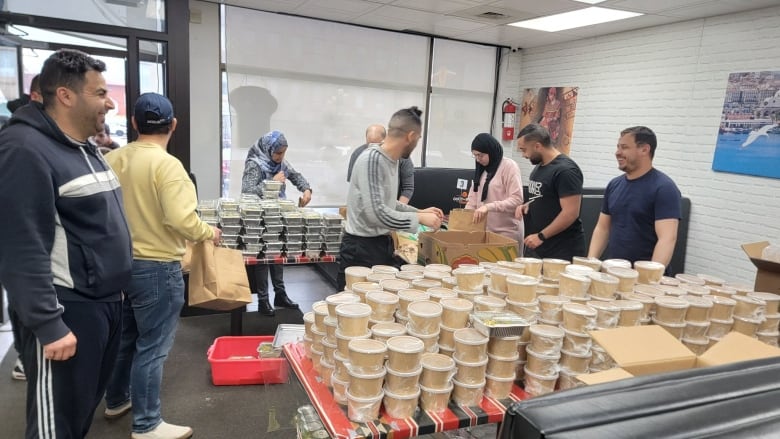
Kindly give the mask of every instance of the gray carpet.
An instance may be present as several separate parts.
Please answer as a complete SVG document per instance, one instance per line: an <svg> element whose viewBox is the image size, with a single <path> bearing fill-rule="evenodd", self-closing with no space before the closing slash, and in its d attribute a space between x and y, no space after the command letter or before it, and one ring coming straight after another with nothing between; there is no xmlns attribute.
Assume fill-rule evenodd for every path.
<svg viewBox="0 0 780 439"><path fill-rule="evenodd" d="M197 438L238 438L267 437L271 434L278 438L296 438L291 416L299 406L309 403L302 386L293 378L286 384L249 386L214 386L211 382L210 365L207 360L206 351L216 337L226 335L229 328L229 314L181 318L175 342L165 366L165 373L161 396L164 419L168 422L192 426ZM0 366L0 415L1 437L23 438L24 427L25 383L11 380L10 372L17 355L11 350ZM275 318L262 317L255 313L245 313L244 318L244 335L273 334L278 323L302 323L302 313L296 310L278 310ZM102 417L103 404L97 410L88 439L129 438L131 430L131 415L109 422Z"/></svg>

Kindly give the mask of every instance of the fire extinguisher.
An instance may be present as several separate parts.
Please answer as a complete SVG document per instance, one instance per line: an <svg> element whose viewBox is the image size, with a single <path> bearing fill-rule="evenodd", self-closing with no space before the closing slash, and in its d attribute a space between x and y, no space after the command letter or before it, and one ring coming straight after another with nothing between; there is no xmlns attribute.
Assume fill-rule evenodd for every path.
<svg viewBox="0 0 780 439"><path fill-rule="evenodd" d="M510 97L503 102L502 109L503 120L502 125L502 140L514 140L515 122L517 107Z"/></svg>

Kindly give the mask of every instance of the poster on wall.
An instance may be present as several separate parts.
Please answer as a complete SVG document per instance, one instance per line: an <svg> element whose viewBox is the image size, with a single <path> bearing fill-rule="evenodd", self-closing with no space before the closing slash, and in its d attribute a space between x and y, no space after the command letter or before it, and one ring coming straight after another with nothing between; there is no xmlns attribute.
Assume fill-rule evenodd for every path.
<svg viewBox="0 0 780 439"><path fill-rule="evenodd" d="M712 166L712 170L735 173L776 178L780 178L780 71L751 72L733 73L729 75Z"/></svg>
<svg viewBox="0 0 780 439"><path fill-rule="evenodd" d="M528 88L524 90L521 106L519 110L521 112L519 126L520 130L529 123L537 123L547 128L550 132L552 145L564 154L569 155L570 151L578 92L578 87L546 87L542 88Z"/></svg>

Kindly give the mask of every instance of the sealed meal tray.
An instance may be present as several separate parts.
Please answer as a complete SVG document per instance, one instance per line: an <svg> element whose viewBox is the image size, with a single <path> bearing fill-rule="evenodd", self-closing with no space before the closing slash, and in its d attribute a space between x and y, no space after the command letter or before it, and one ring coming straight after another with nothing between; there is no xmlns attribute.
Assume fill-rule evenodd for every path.
<svg viewBox="0 0 780 439"><path fill-rule="evenodd" d="M286 212L295 211L297 207L294 201L291 200L281 199L278 201L281 212Z"/></svg>
<svg viewBox="0 0 780 439"><path fill-rule="evenodd" d="M298 212L282 212L282 216L284 224L289 225L303 225L303 216Z"/></svg>
<svg viewBox="0 0 780 439"><path fill-rule="evenodd" d="M271 180L263 180L262 184L264 190L275 191L280 191L282 188L283 183L279 181Z"/></svg>
<svg viewBox="0 0 780 439"><path fill-rule="evenodd" d="M527 320L514 313L505 311L499 312L475 312L471 314L470 319L473 327L485 336L497 336L502 337L518 335L522 335L524 331L530 324Z"/></svg>
<svg viewBox="0 0 780 439"><path fill-rule="evenodd" d="M223 212L228 212L226 211L234 212L238 212L239 208L239 202L233 199L226 198L224 199L220 199L218 205L219 210Z"/></svg>
<svg viewBox="0 0 780 439"><path fill-rule="evenodd" d="M219 220L221 224L228 225L235 225L240 224L241 218L238 213L228 212L222 212L219 217L221 219Z"/></svg>
<svg viewBox="0 0 780 439"><path fill-rule="evenodd" d="M323 221L325 225L341 225L343 219L340 214L327 213L323 215Z"/></svg>
<svg viewBox="0 0 780 439"><path fill-rule="evenodd" d="M295 343L304 339L303 338L305 333L305 326L302 324L278 324L273 341L273 348L280 348L284 345L290 343Z"/></svg>

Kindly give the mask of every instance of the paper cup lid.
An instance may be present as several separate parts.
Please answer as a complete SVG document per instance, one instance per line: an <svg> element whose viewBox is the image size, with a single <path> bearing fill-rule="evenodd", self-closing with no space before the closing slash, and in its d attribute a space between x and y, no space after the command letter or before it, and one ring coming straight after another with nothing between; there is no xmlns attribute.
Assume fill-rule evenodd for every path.
<svg viewBox="0 0 780 439"><path fill-rule="evenodd" d="M619 284L619 279L611 274L599 272L595 272L590 274L589 272L588 277L593 281L609 284Z"/></svg>
<svg viewBox="0 0 780 439"><path fill-rule="evenodd" d="M683 273L678 273L680 274L675 275L675 278L680 281L686 283L701 285L705 285L705 281L701 278L697 276Z"/></svg>
<svg viewBox="0 0 780 439"><path fill-rule="evenodd" d="M380 391L379 395L370 397L361 397L353 396L350 392L348 387L345 392L347 399L355 402L361 405L368 405L376 403L377 401L381 401L384 396L384 391Z"/></svg>
<svg viewBox="0 0 780 439"><path fill-rule="evenodd" d="M466 299L460 298L442 298L440 302L441 307L449 310L471 312L474 307L474 303Z"/></svg>
<svg viewBox="0 0 780 439"><path fill-rule="evenodd" d="M415 337L422 340L429 340L434 338L438 340L438 337L440 333L440 326L435 333L427 334L422 334L417 332L411 323L407 323L406 327L406 331L408 335Z"/></svg>
<svg viewBox="0 0 780 439"><path fill-rule="evenodd" d="M539 285L539 279L529 276L517 274L514 274L506 277L506 281L508 284L519 285Z"/></svg>
<svg viewBox="0 0 780 439"><path fill-rule="evenodd" d="M648 270L664 270L665 266L659 262L653 261L634 261L634 268L640 268Z"/></svg>
<svg viewBox="0 0 780 439"><path fill-rule="evenodd" d="M586 276L590 273L596 271L592 267L585 265L573 264L569 264L564 269L564 273L568 273L582 276Z"/></svg>
<svg viewBox="0 0 780 439"><path fill-rule="evenodd" d="M556 373L553 375L543 375L537 374L531 371L525 365L524 370L525 375L530 376L538 380L547 381L553 381L558 379L559 375L560 374Z"/></svg>
<svg viewBox="0 0 780 439"><path fill-rule="evenodd" d="M689 344L704 346L709 344L709 340L705 339L702 340L698 339L692 339L683 337L681 341L684 343Z"/></svg>
<svg viewBox="0 0 780 439"><path fill-rule="evenodd" d="M338 321L337 317L330 316L326 316L323 320L324 325L327 326L333 326L333 327L337 326L338 322Z"/></svg>
<svg viewBox="0 0 780 439"><path fill-rule="evenodd" d="M416 287L418 287L426 289L430 289L436 287L440 287L440 282L432 279L417 279L412 281L412 285Z"/></svg>
<svg viewBox="0 0 780 439"><path fill-rule="evenodd" d="M527 257L521 257L513 259L515 260L513 261L525 264L541 264L542 260L537 258Z"/></svg>
<svg viewBox="0 0 780 439"><path fill-rule="evenodd" d="M588 283L588 285L591 281L589 277L576 273L566 272L562 272L564 273L560 273L560 277L572 280L583 283Z"/></svg>
<svg viewBox="0 0 780 439"><path fill-rule="evenodd" d="M397 291L399 290L406 289L411 287L411 283L405 280L399 279L387 279L380 281L380 286L384 289L388 289Z"/></svg>
<svg viewBox="0 0 780 439"><path fill-rule="evenodd" d="M538 324L536 325L530 325L528 328L532 335L534 335L551 338L562 338L564 335L564 330L558 327L553 326L549 325L542 325Z"/></svg>
<svg viewBox="0 0 780 439"><path fill-rule="evenodd" d="M389 338L386 342L387 348L389 350L401 353L419 353L423 351L425 347L423 341L418 338L410 336L397 336Z"/></svg>
<svg viewBox="0 0 780 439"><path fill-rule="evenodd" d="M393 322L382 322L374 324L371 328L372 334L375 336L386 337L390 337L404 335L406 332L405 326L399 323Z"/></svg>
<svg viewBox="0 0 780 439"><path fill-rule="evenodd" d="M368 339L353 339L349 341L348 346L349 350L359 353L368 354L377 354L386 352L387 348L384 342L378 340Z"/></svg>
<svg viewBox="0 0 780 439"><path fill-rule="evenodd" d="M732 297L734 298L733 299L739 302L741 302L756 305L766 305L765 301L757 297L751 296L744 296L736 295Z"/></svg>
<svg viewBox="0 0 780 439"><path fill-rule="evenodd" d="M411 301L428 300L430 296L428 292L423 291L414 289L403 289L398 291L398 295L399 299L403 299L403 300L411 302Z"/></svg>
<svg viewBox="0 0 780 439"><path fill-rule="evenodd" d="M505 382L514 381L515 377L514 376L510 377L497 377L492 375L486 374L485 376L487 381L488 380L499 382Z"/></svg>
<svg viewBox="0 0 780 439"><path fill-rule="evenodd" d="M594 257L590 257L574 256L571 261L575 263L578 262L592 264L599 264L599 265L603 262L599 259Z"/></svg>
<svg viewBox="0 0 780 439"><path fill-rule="evenodd" d="M466 361L461 360L455 357L451 358L453 359L456 364L456 365L460 365L468 367L478 367L483 366L487 364L489 360L487 357L477 361L472 362Z"/></svg>
<svg viewBox="0 0 780 439"><path fill-rule="evenodd" d="M511 362L518 361L519 359L519 353L515 352L513 356L507 357L491 354L489 351L487 355L489 359L489 361L502 361Z"/></svg>
<svg viewBox="0 0 780 439"><path fill-rule="evenodd" d="M442 311L442 305L436 302L428 300L424 300L410 303L407 308L407 314L413 314L422 317L435 317L441 315Z"/></svg>
<svg viewBox="0 0 780 439"><path fill-rule="evenodd" d="M382 291L369 291L366 295L366 301L370 301L382 304L386 304L390 305L398 303L399 297L395 294L390 293Z"/></svg>
<svg viewBox="0 0 780 439"><path fill-rule="evenodd" d="M683 283L678 287L691 294L704 295L708 295L711 291L710 287L704 285L692 284ZM735 289L730 295L736 293Z"/></svg>
<svg viewBox="0 0 780 439"><path fill-rule="evenodd" d="M460 274L466 274L464 275L475 274L483 274L486 272L485 268L477 266L460 266L452 270L452 274L456 276Z"/></svg>
<svg viewBox="0 0 780 439"><path fill-rule="evenodd" d="M373 273L382 273L393 274L398 273L399 269L393 266L387 265L375 265L371 267L371 269Z"/></svg>
<svg viewBox="0 0 780 439"><path fill-rule="evenodd" d="M563 303L563 311L568 312L588 317L594 317L597 315L597 311L589 306L573 302Z"/></svg>
<svg viewBox="0 0 780 439"><path fill-rule="evenodd" d="M410 377L419 376L422 371L422 365L418 365L414 370L405 372L397 371L389 367L385 367L388 374L400 377L404 377L406 378Z"/></svg>
<svg viewBox="0 0 780 439"><path fill-rule="evenodd" d="M338 316L359 318L360 317L367 317L371 315L372 309L370 306L364 303L344 303L346 304L341 304L336 307L336 312Z"/></svg>
<svg viewBox="0 0 780 439"><path fill-rule="evenodd" d="M472 328L462 328L454 331L454 337L455 341L465 344L472 345L477 345L486 344L489 339L478 331Z"/></svg>
<svg viewBox="0 0 780 439"><path fill-rule="evenodd" d="M474 298L474 303L490 307L502 307L506 306L506 301L502 299L496 297L488 296L479 296Z"/></svg>
<svg viewBox="0 0 780 439"><path fill-rule="evenodd" d="M592 352L588 351L584 353L581 353L573 352L562 349L560 354L565 355L570 357L581 358L591 358L592 356Z"/></svg>
<svg viewBox="0 0 780 439"><path fill-rule="evenodd" d="M377 273L375 272L366 276L366 280L370 282L378 283L384 280L393 279L395 279L395 274L393 273ZM354 288L354 283L353 285L353 290Z"/></svg>
<svg viewBox="0 0 780 439"><path fill-rule="evenodd" d="M619 278L637 278L639 274L636 270L630 268L620 267L609 267L607 271L610 274Z"/></svg>
<svg viewBox="0 0 780 439"><path fill-rule="evenodd" d="M364 277L372 273L372 269L368 267L358 266L351 266L346 268L345 269L345 274L358 277Z"/></svg>
<svg viewBox="0 0 780 439"><path fill-rule="evenodd" d="M336 294L330 295L325 298L325 302L330 305L346 303L356 303L360 302L360 298L357 294L346 292L342 292Z"/></svg>
<svg viewBox="0 0 780 439"><path fill-rule="evenodd" d="M534 351L530 346L526 348L526 353L529 355L539 358L547 360L556 360L560 358L561 354L560 352L559 352L548 354L541 353Z"/></svg>
<svg viewBox="0 0 780 439"><path fill-rule="evenodd" d="M735 306L737 302L733 299L729 297L711 295L709 296L702 296L705 297L715 304L717 304L725 306Z"/></svg>
<svg viewBox="0 0 780 439"><path fill-rule="evenodd" d="M647 296L658 297L656 296L661 296L666 295L662 289L655 287L651 285L643 284L636 284L633 289L634 293L643 294Z"/></svg>
<svg viewBox="0 0 780 439"><path fill-rule="evenodd" d="M686 323L675 323L665 322L658 320L654 315L651 320L655 324L660 326L664 326L672 328L684 328L686 325Z"/></svg>
<svg viewBox="0 0 780 439"><path fill-rule="evenodd" d="M698 327L709 327L710 325L710 321L701 322L687 321L686 320L686 324L687 326Z"/></svg>
<svg viewBox="0 0 780 439"><path fill-rule="evenodd" d="M436 371L447 371L452 370L455 366L455 361L450 357L446 355L435 353L424 353L421 360L421 364L423 368Z"/></svg>
<svg viewBox="0 0 780 439"><path fill-rule="evenodd" d="M440 394L449 393L452 391L454 386L452 382L449 382L447 387L446 387L442 389L434 389L426 387L420 384L419 386L422 392L423 391L432 394Z"/></svg>
<svg viewBox="0 0 780 439"><path fill-rule="evenodd" d="M710 308L713 306L713 302L707 298L699 296L693 296L687 295L689 296L683 296L683 299L687 301L692 307L701 308Z"/></svg>
<svg viewBox="0 0 780 439"><path fill-rule="evenodd" d="M523 269L525 268L525 264L521 262L514 260L516 261L497 261L497 266L502 268L503 269L508 269L514 272L518 269Z"/></svg>
<svg viewBox="0 0 780 439"><path fill-rule="evenodd" d="M386 388L384 388L384 396L387 397L400 400L408 400L420 398L421 390L418 386L415 391L411 393L407 394L400 394L394 393L390 391Z"/></svg>
<svg viewBox="0 0 780 439"><path fill-rule="evenodd" d="M639 302L644 304L651 303L655 303L654 300L655 296L650 296L642 294L634 293L622 293L622 299L626 300Z"/></svg>
<svg viewBox="0 0 780 439"><path fill-rule="evenodd" d="M409 271L422 272L425 268L424 266L417 264L405 264L400 267L401 272L402 271Z"/></svg>
<svg viewBox="0 0 780 439"><path fill-rule="evenodd" d="M659 283L662 285L678 286L681 282L679 280L673 277L666 276L662 276Z"/></svg>
<svg viewBox="0 0 780 439"><path fill-rule="evenodd" d="M699 273L699 274L695 275L705 281L706 284L707 282L719 285L723 285L726 281L723 279L712 275Z"/></svg>
<svg viewBox="0 0 780 439"><path fill-rule="evenodd" d="M329 310L328 311L327 303L324 301L317 301L312 305L312 309L314 314L327 315Z"/></svg>
<svg viewBox="0 0 780 439"><path fill-rule="evenodd" d="M452 271L452 269L449 265L441 264L429 264L423 267L425 270L442 271L443 271L448 273Z"/></svg>
<svg viewBox="0 0 780 439"><path fill-rule="evenodd" d="M632 265L630 261L623 259L607 259L602 262L602 269L606 269L616 267L631 268Z"/></svg>
<svg viewBox="0 0 780 439"><path fill-rule="evenodd" d="M303 314L303 318L304 322L311 323L313 323L315 320L313 311L310 311Z"/></svg>
<svg viewBox="0 0 780 439"><path fill-rule="evenodd" d="M750 292L745 296L756 298L762 300L766 302L771 302L780 301L780 295L772 293L766 292Z"/></svg>
<svg viewBox="0 0 780 439"><path fill-rule="evenodd" d="M622 310L628 310L626 311L635 310L639 310L643 309L643 305L641 302L634 300L615 300L611 302ZM681 300L685 307L688 307L687 302ZM657 299L655 299L657 304Z"/></svg>
<svg viewBox="0 0 780 439"><path fill-rule="evenodd" d="M354 291L365 292L373 290L381 290L382 288L380 284L375 282L357 282L352 284L352 290Z"/></svg>
<svg viewBox="0 0 780 439"><path fill-rule="evenodd" d="M555 258L543 258L542 261L544 264L563 265L568 265L572 262L568 260L559 259Z"/></svg>
<svg viewBox="0 0 780 439"><path fill-rule="evenodd" d="M540 303L546 303L557 304L561 305L567 303L571 301L567 296L545 295L539 295L536 300Z"/></svg>
<svg viewBox="0 0 780 439"><path fill-rule="evenodd" d="M371 337L372 333L372 332L369 328L365 334L357 336L348 336L343 334L339 328L337 328L335 332L335 335L337 339L347 340L360 339L366 339Z"/></svg>
<svg viewBox="0 0 780 439"><path fill-rule="evenodd" d="M615 312L620 311L620 307L609 301L602 301L593 300L586 302L586 305L598 311L611 311Z"/></svg>
<svg viewBox="0 0 780 439"><path fill-rule="evenodd" d="M449 298L457 298L457 293L451 289L442 287L434 287L428 289L427 292L431 297L436 297L440 299Z"/></svg>

